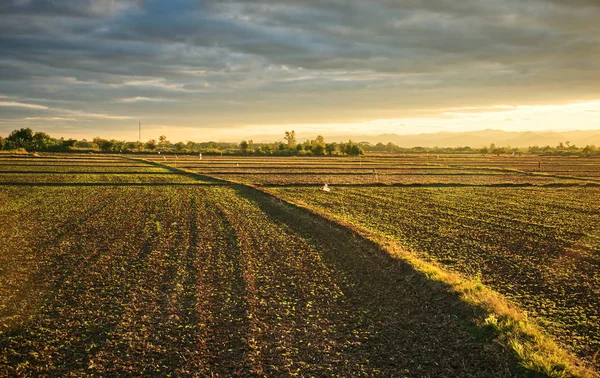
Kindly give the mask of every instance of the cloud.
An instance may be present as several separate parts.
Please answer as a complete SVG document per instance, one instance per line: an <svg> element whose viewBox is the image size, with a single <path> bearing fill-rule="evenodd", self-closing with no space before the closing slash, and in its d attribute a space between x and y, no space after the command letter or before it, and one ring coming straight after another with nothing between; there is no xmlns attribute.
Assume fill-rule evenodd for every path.
<svg viewBox="0 0 600 378"><path fill-rule="evenodd" d="M44 121L42 122L49 121L76 121L76 119L75 118L61 117L25 117L24 120L27 121Z"/></svg>
<svg viewBox="0 0 600 378"><path fill-rule="evenodd" d="M78 118L89 119L115 120L129 120L133 118L131 116L115 115L99 113L91 113L71 110L67 110L64 112Z"/></svg>
<svg viewBox="0 0 600 378"><path fill-rule="evenodd" d="M163 98L150 98L141 96L137 96L137 97L124 98L117 100L120 102L126 103L147 102L173 102L174 100Z"/></svg>
<svg viewBox="0 0 600 378"><path fill-rule="evenodd" d="M127 0L62 0L58 1L50 0L8 0L0 3L0 12L6 15L32 15L84 17L89 18L111 15L136 6L137 1Z"/></svg>
<svg viewBox="0 0 600 378"><path fill-rule="evenodd" d="M32 109L46 110L48 107L41 105L24 103L13 101L0 101L0 106L5 107L16 107Z"/></svg>
<svg viewBox="0 0 600 378"><path fill-rule="evenodd" d="M595 99L600 82L600 36L597 32L600 4L595 0L576 0L567 2L556 0L404 0L334 0L325 2L316 0L177 0L169 1L147 0L11 0L0 3L0 93L11 94L0 105L19 119L39 116L24 113L45 110L44 116L118 122L145 117L159 123L201 128L245 124L274 124L278 122L331 124L430 113L447 108L570 102ZM20 99L36 99L35 104Z"/></svg>
<svg viewBox="0 0 600 378"><path fill-rule="evenodd" d="M11 101L0 101L0 107L19 108L30 110L42 110L46 114L51 113L50 115L44 116L35 116L23 117L24 120L31 121L35 120L40 121L44 120L51 121L70 121L86 119L120 120L128 120L132 118L131 116L117 115L104 113L88 112L81 110L75 110L29 103L14 101L8 96L2 95L0 99L7 99Z"/></svg>

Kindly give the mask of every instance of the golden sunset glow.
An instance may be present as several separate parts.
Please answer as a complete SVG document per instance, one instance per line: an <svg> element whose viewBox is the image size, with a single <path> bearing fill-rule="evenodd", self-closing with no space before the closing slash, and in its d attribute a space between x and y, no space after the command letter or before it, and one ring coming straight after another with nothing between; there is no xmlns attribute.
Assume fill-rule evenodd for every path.
<svg viewBox="0 0 600 378"><path fill-rule="evenodd" d="M562 2L557 0L452 2L428 1L319 2L263 1L81 1L52 2L27 0L0 4L2 38L0 42L0 133L7 134L15 128L28 127L59 137L137 139L137 124L141 121L145 140L167 134L171 140L227 140L280 138L284 130L293 129L307 137L319 134L334 137L469 131L491 129L510 131L555 131L600 129L600 38L597 29L600 7L595 1Z"/></svg>

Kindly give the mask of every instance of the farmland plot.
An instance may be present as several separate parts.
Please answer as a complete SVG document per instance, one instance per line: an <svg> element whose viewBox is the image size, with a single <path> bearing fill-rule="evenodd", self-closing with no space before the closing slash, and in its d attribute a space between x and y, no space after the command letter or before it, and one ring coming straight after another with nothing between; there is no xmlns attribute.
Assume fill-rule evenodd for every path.
<svg viewBox="0 0 600 378"><path fill-rule="evenodd" d="M545 158L540 173L537 159L518 157L510 158L451 157L410 156L402 159L378 158L352 159L346 158L275 158L271 159L257 158L219 158L209 157L201 161L191 158L163 161L155 160L181 168L220 179L263 186L287 186L324 184L368 186L373 185L454 185L467 186L512 185L531 186L554 185L600 185L600 164L584 159L572 161Z"/></svg>
<svg viewBox="0 0 600 378"><path fill-rule="evenodd" d="M329 184L350 186L395 185L475 185L483 186L494 185L548 185L557 183L555 178L542 176L527 176L519 174L493 174L467 173L463 172L459 174L415 174L411 172L406 174L380 173L347 174L326 172L326 173L269 174L253 173L238 174L208 173L212 176L219 179L264 186L286 186ZM559 183L577 185L582 183L578 180L564 179Z"/></svg>
<svg viewBox="0 0 600 378"><path fill-rule="evenodd" d="M201 376L259 375L382 376L507 376L515 373L514 364L497 346L472 337L465 322L476 315L453 295L404 264L382 253L378 246L342 228L246 188L170 173L166 182L145 173L148 186L140 186L137 177L110 186L90 172L83 183L51 174L40 183L35 173L15 184L0 184L1 243L0 248L0 376L160 375ZM170 175L180 176L197 184L185 185Z"/></svg>
<svg viewBox="0 0 600 378"><path fill-rule="evenodd" d="M46 158L42 159L30 158L0 158L0 185L21 185L26 187L37 185L48 186L89 185L94 186L102 184L109 185L134 184L142 185L177 184L182 185L187 184L191 185L202 184L203 182L181 174L176 174L163 167L151 166L147 164L132 162L125 159L94 158L84 159L72 159Z"/></svg>
<svg viewBox="0 0 600 378"><path fill-rule="evenodd" d="M398 241L422 257L437 261L455 270L475 277L500 292L525 309L548 330L557 336L567 347L591 361L600 347L600 234L597 227L600 223L599 188L353 188L335 187L329 194L314 188L271 188L285 198L302 201Z"/></svg>
<svg viewBox="0 0 600 378"><path fill-rule="evenodd" d="M596 226L600 223L599 191L596 179L600 172L600 164L597 159L577 158L546 158L514 157L489 158L473 157L421 157L399 159L373 158L361 160L329 159L329 166L319 163L319 159L283 159L257 163L252 158L176 163L196 172L218 178L263 186L280 197L295 202L299 201L397 241L423 258L438 262L448 268L478 279L506 296L557 338L564 346L598 367L600 344L600 257L600 235ZM335 188L329 194L319 189L325 182ZM372 169L377 171L379 181L375 182ZM304 164L307 172L301 173Z"/></svg>

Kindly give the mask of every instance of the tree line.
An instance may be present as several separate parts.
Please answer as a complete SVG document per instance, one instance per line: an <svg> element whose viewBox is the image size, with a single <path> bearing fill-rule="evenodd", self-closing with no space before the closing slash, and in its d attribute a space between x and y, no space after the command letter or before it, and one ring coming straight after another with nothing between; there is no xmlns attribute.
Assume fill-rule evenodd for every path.
<svg viewBox="0 0 600 378"><path fill-rule="evenodd" d="M561 142L556 146L537 146L537 145L521 148L507 146L503 147L492 143L488 146L480 148L472 148L467 146L461 147L413 147L409 148L401 147L393 143L389 143L385 144L381 143L373 144L366 142L360 142L359 145L364 151L372 153L397 153L401 154L416 153L449 154L491 154L495 155L514 154L525 154L555 156L596 156L600 155L600 149L594 145L587 145L584 147L573 146L569 141Z"/></svg>
<svg viewBox="0 0 600 378"><path fill-rule="evenodd" d="M421 153L444 154L521 154L595 156L600 156L600 149L593 145L578 147L567 141L561 142L556 146L532 146L524 148L499 147L493 143L483 148L459 147L419 147L405 148L392 143L382 143L372 144L368 142L326 142L323 136L317 136L314 140L298 141L294 130L285 131L282 142L266 143L255 143L251 140L243 140L238 143L216 142L192 142L194 141L171 143L164 134L157 139L151 139L145 142L134 142L96 137L90 141L84 139L80 140L59 138L54 138L43 132L35 132L28 127L12 131L7 137L0 136L0 150L8 151L13 150L57 152L91 152L124 153L154 152L188 154L224 155L291 156L359 156L365 153L391 153L408 154Z"/></svg>
<svg viewBox="0 0 600 378"><path fill-rule="evenodd" d="M339 155L356 156L363 155L364 151L356 142L350 141L343 143L327 143L322 135L313 140L308 140L302 143L297 141L295 131L286 131L284 135L284 142L266 143L255 143L251 140L244 140L239 143L215 142L192 142L194 141L171 143L164 134L157 139L151 139L145 142L134 142L96 137L89 141L85 139L80 140L59 138L54 138L43 132L35 132L29 128L24 128L10 132L7 138L0 136L0 150L15 150L57 152L91 152L124 153L153 152L186 154L184 153L222 154L233 155L237 154L252 155L307 156Z"/></svg>

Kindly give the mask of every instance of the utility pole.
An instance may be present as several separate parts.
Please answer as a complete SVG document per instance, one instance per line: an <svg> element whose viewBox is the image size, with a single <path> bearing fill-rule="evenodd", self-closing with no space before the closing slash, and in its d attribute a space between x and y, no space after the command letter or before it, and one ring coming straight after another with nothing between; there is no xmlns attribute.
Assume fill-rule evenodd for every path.
<svg viewBox="0 0 600 378"><path fill-rule="evenodd" d="M138 142L141 143L141 122L139 122L139 133Z"/></svg>

